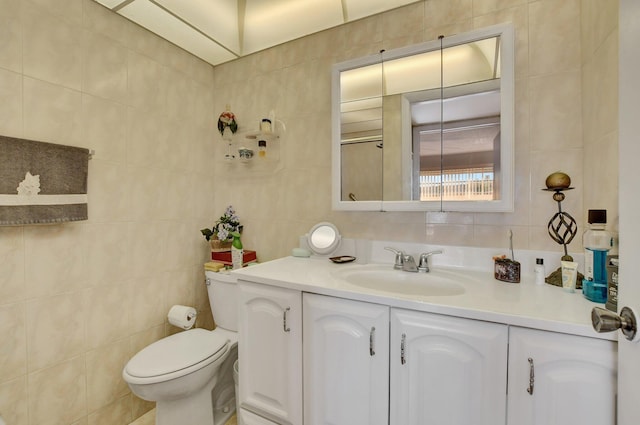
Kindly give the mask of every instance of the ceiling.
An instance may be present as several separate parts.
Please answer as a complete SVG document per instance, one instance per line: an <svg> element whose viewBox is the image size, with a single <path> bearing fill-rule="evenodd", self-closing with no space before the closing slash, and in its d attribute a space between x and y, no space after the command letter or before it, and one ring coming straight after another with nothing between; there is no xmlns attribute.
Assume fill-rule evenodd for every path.
<svg viewBox="0 0 640 425"><path fill-rule="evenodd" d="M93 0L160 36L211 64L216 65L292 40L349 22L412 3L417 0Z"/></svg>

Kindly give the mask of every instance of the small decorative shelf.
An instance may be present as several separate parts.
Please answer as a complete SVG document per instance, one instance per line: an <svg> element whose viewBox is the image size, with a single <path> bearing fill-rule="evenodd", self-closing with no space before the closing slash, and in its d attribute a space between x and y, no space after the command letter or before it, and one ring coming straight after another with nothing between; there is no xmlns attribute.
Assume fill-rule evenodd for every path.
<svg viewBox="0 0 640 425"><path fill-rule="evenodd" d="M250 132L246 133L245 137L248 139L253 139L271 141L279 138L279 134L276 132L272 132L266 133L259 131L252 131L254 132Z"/></svg>

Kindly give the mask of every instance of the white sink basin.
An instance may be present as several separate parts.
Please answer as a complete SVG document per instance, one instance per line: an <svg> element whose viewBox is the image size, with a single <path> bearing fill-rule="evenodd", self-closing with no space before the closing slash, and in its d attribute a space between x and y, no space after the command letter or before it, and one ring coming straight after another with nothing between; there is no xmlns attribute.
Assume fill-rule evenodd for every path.
<svg viewBox="0 0 640 425"><path fill-rule="evenodd" d="M334 277L343 280L349 284L363 288L387 293L417 296L451 296L460 295L465 292L464 286L459 283L463 278L459 273L440 269L425 273L416 273L393 269L390 265L364 265L362 266L353 266L334 272Z"/></svg>

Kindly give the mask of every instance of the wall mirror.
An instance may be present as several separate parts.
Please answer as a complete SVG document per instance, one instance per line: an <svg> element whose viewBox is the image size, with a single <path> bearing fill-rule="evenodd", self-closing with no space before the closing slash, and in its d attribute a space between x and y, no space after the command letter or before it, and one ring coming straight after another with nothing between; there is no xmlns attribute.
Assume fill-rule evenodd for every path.
<svg viewBox="0 0 640 425"><path fill-rule="evenodd" d="M514 80L514 36L512 25L498 25L417 45L396 49L334 65L332 79L332 185L333 209L338 210L423 211L462 211L501 212L513 210Z"/></svg>

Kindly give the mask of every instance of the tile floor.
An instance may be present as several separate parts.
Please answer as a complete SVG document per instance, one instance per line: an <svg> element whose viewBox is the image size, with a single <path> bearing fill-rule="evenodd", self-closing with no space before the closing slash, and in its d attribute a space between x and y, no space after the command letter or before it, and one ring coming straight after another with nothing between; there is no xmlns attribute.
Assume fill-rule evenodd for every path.
<svg viewBox="0 0 640 425"><path fill-rule="evenodd" d="M135 421L129 425L155 425L155 409L153 409ZM225 425L237 425L236 415L233 415L226 423Z"/></svg>

